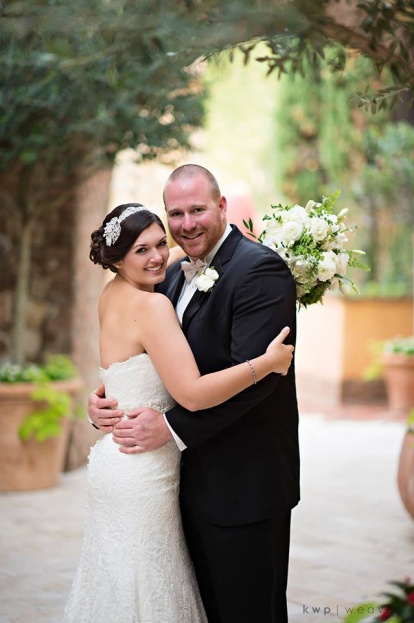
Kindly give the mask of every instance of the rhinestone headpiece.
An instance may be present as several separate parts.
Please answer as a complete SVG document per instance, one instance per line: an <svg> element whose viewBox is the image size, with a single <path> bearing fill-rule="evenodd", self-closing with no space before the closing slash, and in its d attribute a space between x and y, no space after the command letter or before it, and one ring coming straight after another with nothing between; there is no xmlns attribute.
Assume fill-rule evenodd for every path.
<svg viewBox="0 0 414 623"><path fill-rule="evenodd" d="M126 218L135 213L139 211L146 210L145 206L130 206L122 212L120 216L114 217L105 225L103 233L105 240L107 246L113 246L118 239L121 233L121 224Z"/></svg>

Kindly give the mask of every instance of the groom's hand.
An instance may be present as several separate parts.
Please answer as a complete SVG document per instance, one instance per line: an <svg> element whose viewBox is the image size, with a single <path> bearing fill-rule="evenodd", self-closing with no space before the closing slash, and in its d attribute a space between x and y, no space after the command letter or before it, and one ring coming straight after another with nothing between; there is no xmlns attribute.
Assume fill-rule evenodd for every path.
<svg viewBox="0 0 414 623"><path fill-rule="evenodd" d="M113 428L121 419L123 412L116 409L117 405L117 401L113 399L109 399L105 398L105 388L102 384L95 391L90 394L88 401L88 406L87 411L90 422L94 424L95 427L106 433L112 432Z"/></svg>
<svg viewBox="0 0 414 623"><path fill-rule="evenodd" d="M113 434L113 440L120 445L120 451L127 454L134 454L157 449L165 445L173 437L164 419L163 414L153 409L144 407L144 408L135 409L128 414L128 419L123 420L114 427Z"/></svg>

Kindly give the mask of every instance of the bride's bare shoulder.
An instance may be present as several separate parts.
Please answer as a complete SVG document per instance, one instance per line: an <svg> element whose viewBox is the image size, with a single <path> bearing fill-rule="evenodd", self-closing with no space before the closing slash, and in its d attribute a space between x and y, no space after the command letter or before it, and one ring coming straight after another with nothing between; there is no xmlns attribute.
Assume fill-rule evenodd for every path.
<svg viewBox="0 0 414 623"><path fill-rule="evenodd" d="M173 306L170 300L163 294L154 292L152 293L145 293L148 295L145 299L145 303L146 311L152 314L171 314L171 310L175 314Z"/></svg>

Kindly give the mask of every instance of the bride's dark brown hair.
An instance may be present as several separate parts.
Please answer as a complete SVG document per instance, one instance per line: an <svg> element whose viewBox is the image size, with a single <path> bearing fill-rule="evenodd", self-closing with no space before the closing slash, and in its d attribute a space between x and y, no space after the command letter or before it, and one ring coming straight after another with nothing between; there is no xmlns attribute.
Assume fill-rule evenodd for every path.
<svg viewBox="0 0 414 623"><path fill-rule="evenodd" d="M100 265L105 269L109 269L113 272L118 272L114 264L122 260L133 244L141 233L154 223L158 224L165 233L165 228L160 218L154 213L146 209L142 204L136 203L126 203L118 206L111 211L105 218L100 228L92 232L91 237L91 243L89 256L92 262ZM105 226L115 217L119 217L127 208L143 208L126 217L120 224L120 235L110 247L107 243L104 234Z"/></svg>

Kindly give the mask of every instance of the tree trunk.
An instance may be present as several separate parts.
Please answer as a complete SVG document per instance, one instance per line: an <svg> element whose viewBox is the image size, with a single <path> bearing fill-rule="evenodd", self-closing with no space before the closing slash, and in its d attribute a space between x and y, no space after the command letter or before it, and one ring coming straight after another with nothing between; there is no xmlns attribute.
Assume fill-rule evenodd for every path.
<svg viewBox="0 0 414 623"><path fill-rule="evenodd" d="M85 386L82 404L84 412L89 394L99 383L99 329L97 308L99 296L108 278L113 274L92 263L89 259L90 238L92 231L99 228L107 212L112 169L108 168L85 177L76 192L76 211L74 235L74 288L75 298L73 310L72 333L72 354ZM66 469L73 469L85 463L91 444L97 437L97 432L86 419L81 420L77 419L72 422L71 438L66 463Z"/></svg>
<svg viewBox="0 0 414 623"><path fill-rule="evenodd" d="M30 268L31 245L32 227L32 219L24 220L21 236L20 249L17 273L15 296L14 318L11 349L11 358L14 363L23 364L25 359L25 354L24 350L26 326L26 315L28 295Z"/></svg>
<svg viewBox="0 0 414 623"><path fill-rule="evenodd" d="M33 171L32 167L24 167L19 177L16 202L18 210L22 216L21 227L22 228L20 242L18 265L16 279L16 285L14 297L14 319L12 332L11 349L11 360L19 365L25 363L25 338L26 330L28 293L30 277L30 266L33 222L34 218L34 206L33 197L30 197L31 191L31 180L33 175Z"/></svg>

